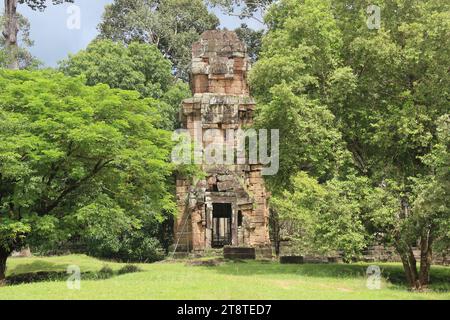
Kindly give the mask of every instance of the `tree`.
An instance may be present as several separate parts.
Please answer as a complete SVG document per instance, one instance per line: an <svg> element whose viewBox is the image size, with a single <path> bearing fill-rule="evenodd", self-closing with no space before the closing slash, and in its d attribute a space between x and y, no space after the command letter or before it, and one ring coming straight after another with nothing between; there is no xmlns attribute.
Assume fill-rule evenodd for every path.
<svg viewBox="0 0 450 320"><path fill-rule="evenodd" d="M398 0L378 1L382 14L380 30L367 27L367 7L370 1L327 0L283 0L273 4L265 17L269 30L263 41L263 48L250 76L254 94L260 103L259 118L267 128L284 127L285 123L298 125L287 131L282 143L280 165L281 181L293 181L289 177L303 170L322 183L331 179L350 180L355 169L357 177L366 178L370 192L364 198L366 208L361 218L367 232L380 234L386 243L393 244L402 260L409 286L419 289L426 287L434 235L445 238L440 230L447 227L448 207L442 204L448 185L442 179L435 183L429 182L438 179L430 174L429 154L439 143L438 120L448 112L449 63L450 5L436 0L406 2ZM290 109L286 109L286 101L300 101L295 105L319 105L321 112L302 125L302 117L293 117ZM418 272L412 249L417 242L421 251L421 267ZM341 161L329 161L336 152L342 155ZM277 98L281 86L289 98ZM306 147L297 137L303 138L311 134ZM330 137L331 127L337 130L324 145L324 137ZM330 126L323 126L324 119L329 119ZM330 153L331 145L337 150ZM290 165L283 168L283 162ZM439 204L436 208L431 203Z"/></svg>
<svg viewBox="0 0 450 320"><path fill-rule="evenodd" d="M161 127L171 131L176 125L176 119L181 101L191 95L187 85L176 79L172 74L170 61L163 56L155 45L143 43L133 42L126 46L121 43L115 43L110 40L95 40L88 47L60 63L59 69L67 75L72 76L85 75L87 85L107 84L112 88L139 91L142 97L150 97L158 99L158 107L163 116L161 120Z"/></svg>
<svg viewBox="0 0 450 320"><path fill-rule="evenodd" d="M29 52L28 48L33 46L34 42L30 38L30 25L28 20L22 15L18 14L17 16L19 28L18 38L22 46L17 49L17 59L19 69L34 69L38 68L41 63ZM9 56L7 50L5 38L1 37L0 40L0 67L6 68L10 66ZM4 25L5 17L0 14L0 25Z"/></svg>
<svg viewBox="0 0 450 320"><path fill-rule="evenodd" d="M82 78L70 78L52 71L17 71L1 70L0 76L0 178L0 280L4 280L6 263L9 253L26 245L35 245L51 242L59 243L76 235L89 235L100 223L98 219L107 217L111 230L103 229L102 233L121 234L126 231L138 232L151 217L160 221L175 211L172 193L166 182L173 169L169 159L172 146L171 133L157 128L161 117L157 108L158 102L151 98L142 99L137 92L111 89L106 85L86 86ZM86 229L74 228L74 221L81 222Z"/></svg>
<svg viewBox="0 0 450 320"><path fill-rule="evenodd" d="M284 238L289 240L305 254L317 253L324 254L333 254L337 251L341 251L345 261L349 261L360 256L361 252L366 246L369 238L364 227L364 222L362 218L366 211L367 179L354 176L345 180L333 179L324 184L320 184L303 171L292 177L292 187L271 199L271 205L278 213Z"/></svg>
<svg viewBox="0 0 450 320"><path fill-rule="evenodd" d="M245 24L241 24L241 26L234 30L238 36L240 40L244 42L247 48L247 53L252 63L256 62L258 58L262 43L262 38L264 34L264 30L254 30L250 28Z"/></svg>
<svg viewBox="0 0 450 320"><path fill-rule="evenodd" d="M400 254L405 271L407 280L411 287L419 289L426 287L429 282L429 275L432 259L433 247L437 251L446 252L450 246L450 196L450 184L449 173L450 157L449 146L450 128L449 115L447 114L437 119L437 139L430 152L422 157L425 169L422 173L416 176L409 177L410 192L405 194L404 187L394 180L388 180L371 195L372 205L374 209L370 214L370 221L384 234L387 241L394 244ZM418 243L420 251L420 265L418 270L416 259L410 247ZM401 204L401 210L399 210L399 199L403 200Z"/></svg>
<svg viewBox="0 0 450 320"><path fill-rule="evenodd" d="M8 58L8 65L9 69L19 69L19 60L20 52L18 44L18 33L20 29L20 23L23 19L17 12L17 8L18 4L27 4L31 9L43 11L47 7L46 0L4 0L5 13L4 17L2 34L4 38L6 51ZM72 3L75 0L51 0L54 5L66 2Z"/></svg>
<svg viewBox="0 0 450 320"><path fill-rule="evenodd" d="M251 71L250 78L252 93L258 100L256 123L258 127L280 129L280 169L277 175L268 177L272 192L276 193L288 187L296 173L303 171L322 182L333 177L341 165L349 159L342 142L342 138L337 126L337 120L327 105L327 101L323 99L326 83L324 75L332 72L337 62L335 55L339 46L338 31L331 13L327 12L326 5L311 4L306 12L299 3L287 1L274 6L265 17L270 28L263 40L263 47L259 59ZM280 17L288 19L290 28L285 30L279 21ZM300 34L298 25L306 26L305 34ZM297 18L301 15L302 19Z"/></svg>
<svg viewBox="0 0 450 320"><path fill-rule="evenodd" d="M446 184L430 186L426 195L417 184L417 179L427 175L430 169L424 158L438 142L438 119L448 112L448 89L449 85L448 68L450 56L446 48L449 44L450 25L449 20L450 6L438 0L404 2L400 1L382 1L378 4L384 13L379 31L367 29L364 13L366 2L350 11L342 0L335 8L337 17L346 15L347 19L339 19L339 26L342 31L344 48L342 54L345 64L350 67L357 80L356 90L342 101L338 108L333 108L334 112L343 122L342 132L362 174L368 176L376 188L374 195L381 197L372 217L383 233L386 241L394 244L402 260L409 285L419 290L429 284L428 272L431 262L431 250L434 234L443 227L444 219L434 219L435 215L450 215L449 209L424 215L423 207L417 206L419 197L441 195ZM416 261L412 249L418 242L421 253L419 273L416 267ZM355 17L359 23L351 23L350 17Z"/></svg>
<svg viewBox="0 0 450 320"><path fill-rule="evenodd" d="M413 205L414 219L419 226L420 231L421 263L419 273L419 280L423 283L425 279L429 281L429 272L433 250L443 253L446 253L450 248L450 154L449 150L450 146L450 114L446 114L437 120L437 142L432 148L431 152L422 158L428 168L428 172L424 176L420 177L415 181L417 198L416 196Z"/></svg>
<svg viewBox="0 0 450 320"><path fill-rule="evenodd" d="M262 20L269 6L276 1L272 0L208 0L207 2L213 6L221 8L224 13L231 16L236 16L242 19L248 18L252 19L264 25L264 21Z"/></svg>
<svg viewBox="0 0 450 320"><path fill-rule="evenodd" d="M109 39L127 44L136 41L155 44L165 56L172 61L177 76L187 80L191 55L191 45L199 39L200 34L207 30L217 28L219 21L215 15L209 12L202 0L164 0L160 1L152 0L116 0L110 5L106 6L102 21L98 27L100 33L99 37L103 39Z"/></svg>
<svg viewBox="0 0 450 320"><path fill-rule="evenodd" d="M160 98L169 88L175 82L171 72L171 64L169 60L165 59L159 51L154 45L142 44L134 42L127 46L119 43L115 43L110 40L103 40L90 43L86 50L82 50L74 55L69 55L68 59L59 62L60 70L69 76L75 76L83 74L87 79L86 85L95 85L101 83L108 84L112 88L117 88L127 90L136 90L144 97Z"/></svg>

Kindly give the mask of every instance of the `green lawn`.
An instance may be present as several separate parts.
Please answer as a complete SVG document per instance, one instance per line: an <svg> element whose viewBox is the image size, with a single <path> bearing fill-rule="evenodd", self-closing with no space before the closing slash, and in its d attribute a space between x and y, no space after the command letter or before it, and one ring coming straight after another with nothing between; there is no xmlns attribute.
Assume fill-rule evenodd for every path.
<svg viewBox="0 0 450 320"><path fill-rule="evenodd" d="M148 264L139 264L142 272L119 275L103 280L81 280L81 290L69 290L65 281L39 282L29 284L13 285L0 288L0 300L7 299L450 299L450 267L433 266L432 270L433 282L432 291L424 293L410 293L401 284L402 273L400 264L379 264L383 271L384 278L381 290L370 290L366 288L365 270L368 264L284 265L273 262L228 262L218 266L189 266L183 261ZM43 271L65 271L68 265L77 264L83 272L98 272L105 264L118 271L124 264L102 261L83 255L70 255L68 256L54 257L12 258L8 260L7 276Z"/></svg>

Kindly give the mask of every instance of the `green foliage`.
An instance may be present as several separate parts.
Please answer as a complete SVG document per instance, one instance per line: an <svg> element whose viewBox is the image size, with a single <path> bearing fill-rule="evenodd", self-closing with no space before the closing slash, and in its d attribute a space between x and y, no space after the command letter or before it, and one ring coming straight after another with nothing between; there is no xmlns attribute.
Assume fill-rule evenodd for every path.
<svg viewBox="0 0 450 320"><path fill-rule="evenodd" d="M12 247L14 248L18 247L19 248L22 246L26 236L31 230L29 225L7 218L2 218L0 226L0 243L3 250L8 250Z"/></svg>
<svg viewBox="0 0 450 320"><path fill-rule="evenodd" d="M207 3L214 7L221 9L226 15L235 16L239 17L241 19L247 18L251 18L262 24L265 24L260 17L262 17L269 6L276 1L272 0L207 0Z"/></svg>
<svg viewBox="0 0 450 320"><path fill-rule="evenodd" d="M106 279L110 278L114 276L114 270L109 266L105 264L99 271L98 274L97 274L100 279Z"/></svg>
<svg viewBox="0 0 450 320"><path fill-rule="evenodd" d="M280 129L280 171L274 178L270 177L273 190L284 189L291 180L290 177L301 171L306 171L321 181L331 178L343 164L349 160L349 155L343 144L341 133L339 132L338 121L329 108L325 93L331 85L326 75L331 75L339 60L338 54L341 46L340 33L337 27L328 1L288 1L275 2L265 17L270 30L263 39L263 49L258 60L251 72L250 79L252 90L259 103L257 125L264 128Z"/></svg>
<svg viewBox="0 0 450 320"><path fill-rule="evenodd" d="M325 254L331 254L336 251L342 251L344 259L348 260L359 256L362 250L367 244L367 237L361 217L364 212L364 204L367 190L366 186L367 180L355 177L350 181L340 181L336 179L330 181L325 185L320 184L303 171L293 177L292 189L286 190L280 195L274 197L271 201L271 205L278 212L284 239L292 240L304 253L312 253L317 252Z"/></svg>
<svg viewBox="0 0 450 320"><path fill-rule="evenodd" d="M17 54L18 61L18 65L20 69L28 69L30 70L37 69L42 63L37 59L29 52L29 48L33 46L34 44L30 37L30 25L29 21L25 17L20 14L17 15L17 20L19 31L18 36L20 44ZM0 37L0 68L8 68L10 60L7 49L6 44L6 40L4 37ZM4 15L0 15L0 25L4 27L6 18Z"/></svg>
<svg viewBox="0 0 450 320"><path fill-rule="evenodd" d="M244 42L247 48L247 53L252 63L257 61L259 54L261 50L262 42L262 38L264 34L264 30L254 30L250 28L245 24L241 24L241 26L233 31L237 32L236 33L240 40Z"/></svg>
<svg viewBox="0 0 450 320"><path fill-rule="evenodd" d="M32 10L36 10L43 11L47 6L48 5L47 0L18 0L18 3L28 5ZM63 3L72 3L75 1L73 0L53 0L51 1L53 5L57 5Z"/></svg>
<svg viewBox="0 0 450 320"><path fill-rule="evenodd" d="M87 247L87 253L93 256L124 261L151 262L161 260L164 255L161 245L156 238L158 227L161 222L156 220L156 217L152 217L150 212L140 217L131 216L109 199L99 199L97 203L86 206L77 211L73 216L68 217L70 229Z"/></svg>
<svg viewBox="0 0 450 320"><path fill-rule="evenodd" d="M319 214L329 224L323 224L323 241L328 242L333 238L343 246L347 245L338 239L349 232L347 227L354 218L354 237L357 248L363 241L356 239L363 225L369 235L376 235L386 242L395 244L405 259L419 238L425 255L429 253L429 247L433 242L445 243L450 213L448 202L448 143L442 137L448 117L450 79L448 75L450 30L450 5L438 0L418 1L389 0L376 2L382 13L380 30L368 29L366 8L372 2L363 0L350 3L345 0L283 0L273 4L265 17L269 30L263 40L263 48L250 76L253 92L260 103L257 121L261 127L281 129L281 143L280 176L271 187L278 195L282 189L292 190L289 177L295 176L300 171L305 171L326 186L328 197L328 210ZM349 197L348 193L355 180L364 179L364 197ZM343 223L341 232L328 226ZM340 223L332 212L343 212ZM415 263L411 262L411 269L415 269Z"/></svg>
<svg viewBox="0 0 450 320"><path fill-rule="evenodd" d="M436 251L444 252L450 249L450 154L449 150L450 146L450 115L448 114L439 118L437 122L437 142L433 147L430 153L424 156L423 160L429 169L429 173L414 180L415 184L415 193L417 196L414 201L413 206L415 215L413 220L419 225L425 225L433 227L433 231L434 241L433 246Z"/></svg>
<svg viewBox="0 0 450 320"><path fill-rule="evenodd" d="M94 256L107 257L112 258L122 247L122 235L133 231L140 228L140 220L135 217L127 215L125 211L110 199L106 197L101 197L96 203L92 203L77 210L73 216L68 217L72 224L71 228L75 234L80 235L82 240L87 246L88 253Z"/></svg>
<svg viewBox="0 0 450 320"><path fill-rule="evenodd" d="M273 191L288 187L291 176L297 172L307 170L316 177L323 179L329 178L336 170L338 162L345 158L342 150L340 133L334 126L334 117L330 111L318 101L309 99L306 95L296 95L286 82L272 86L267 91L270 96L268 103L260 103L256 125L261 128L279 129L280 137L280 169L276 175L267 177ZM252 76L259 77L260 72L270 71L258 63L258 68Z"/></svg>
<svg viewBox="0 0 450 320"><path fill-rule="evenodd" d="M106 6L102 21L99 25L100 38L122 42L127 44L136 41L154 44L159 48L163 55L171 60L178 76L187 79L191 57L191 45L198 40L200 34L207 30L216 28L219 24L219 20L214 14L210 13L202 0L165 0L161 1L147 0L116 0L111 4Z"/></svg>
<svg viewBox="0 0 450 320"><path fill-rule="evenodd" d="M57 243L79 237L94 242L100 239L104 240L100 247L115 251L121 246L119 237L132 231L137 232L151 220L162 221L176 210L172 194L167 182L174 169L169 159L172 143L170 133L157 128L160 118L157 101L151 98L142 99L137 92L109 88L105 85L86 86L82 78L72 78L50 71L33 72L1 70L0 75L0 175L0 211L2 244L10 251L20 248L24 240L33 245Z"/></svg>
<svg viewBox="0 0 450 320"><path fill-rule="evenodd" d="M167 107L161 109L162 116L164 123L162 127L165 128L180 128L179 116L180 106L182 101L187 98L191 96L191 92L190 88L188 84L180 80L178 80L165 92L161 99L165 103Z"/></svg>
<svg viewBox="0 0 450 320"><path fill-rule="evenodd" d="M85 75L87 85L95 85L101 83L108 84L111 88L115 88L138 91L145 97L160 98L168 89L172 84L173 80L171 73L171 64L159 51L154 45L141 44L136 42L132 43L128 46L108 40L93 41L86 49L81 51L74 55L70 55L68 59L60 62L60 69L67 75L72 76Z"/></svg>
<svg viewBox="0 0 450 320"><path fill-rule="evenodd" d="M133 273L142 271L138 266L134 265L127 264L120 269L119 268L118 274L120 275L129 273Z"/></svg>
<svg viewBox="0 0 450 320"><path fill-rule="evenodd" d="M280 237L283 239L293 241L300 250L304 253L308 253L320 250L314 245L314 241L318 220L318 214L325 199L326 191L324 187L318 184L316 180L310 177L305 172L301 172L292 178L292 183L293 187L288 190L284 190L280 195L276 195L270 199L270 206L277 211L280 225Z"/></svg>
<svg viewBox="0 0 450 320"><path fill-rule="evenodd" d="M131 234L124 237L122 246L117 256L122 261L152 262L158 261L164 259L164 252L159 240L154 237L149 237L149 232L144 232L135 232Z"/></svg>
<svg viewBox="0 0 450 320"><path fill-rule="evenodd" d="M102 83L107 84L112 88L139 91L142 97L149 97L159 99L154 102L162 116L158 127L170 130L177 125L177 115L181 101L190 95L190 91L187 85L175 79L172 74L170 61L165 58L154 45L134 42L126 46L120 43L115 43L110 40L98 40L91 43L87 48L61 62L60 63L60 70L70 76L76 76L83 75L86 79L86 83L91 86Z"/></svg>

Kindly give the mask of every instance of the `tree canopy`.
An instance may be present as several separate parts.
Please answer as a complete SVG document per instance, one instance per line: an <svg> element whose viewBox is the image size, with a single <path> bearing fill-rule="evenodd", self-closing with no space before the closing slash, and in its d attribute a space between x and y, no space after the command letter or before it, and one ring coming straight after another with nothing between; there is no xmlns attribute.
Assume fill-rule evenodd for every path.
<svg viewBox="0 0 450 320"><path fill-rule="evenodd" d="M177 116L181 100L191 95L188 85L176 79L172 74L170 61L162 55L155 45L143 43L133 42L128 45L121 43L116 43L110 40L96 40L89 45L86 50L82 50L75 55L71 55L60 63L60 70L69 76L84 75L87 85L107 84L112 88L128 90L135 90L141 93L141 97L151 97L157 99L158 108L164 115L161 120L161 127L167 129L173 129L177 122Z"/></svg>
<svg viewBox="0 0 450 320"><path fill-rule="evenodd" d="M29 47L32 47L34 44L30 37L30 24L28 20L23 15L17 14L17 22L19 30L17 36L21 45L17 50L17 67L20 69L34 69L38 67L41 63L29 52ZM4 37L0 37L0 67L6 68L11 65L11 56L9 55L6 38ZM7 18L5 15L0 15L0 25L4 25Z"/></svg>
<svg viewBox="0 0 450 320"><path fill-rule="evenodd" d="M69 55L68 59L64 60L60 63L60 68L65 74L70 76L85 75L88 85L93 85L101 83L108 84L112 88L117 88L127 90L134 90L138 91L145 97L160 98L169 88L175 82L171 72L171 64L169 60L165 59L156 46L134 42L127 47L120 43L115 43L109 40L93 41L86 49L80 51L74 55Z"/></svg>
<svg viewBox="0 0 450 320"><path fill-rule="evenodd" d="M214 29L219 25L219 20L214 14L210 13L202 0L164 0L160 1L150 0L116 0L111 4L106 6L102 20L98 27L100 33L99 37L103 39L109 39L122 42L127 44L136 41L155 44L165 56L171 60L178 76L187 79L188 72L191 56L191 45L199 39L199 35L207 30Z"/></svg>
<svg viewBox="0 0 450 320"><path fill-rule="evenodd" d="M445 199L450 191L430 159L445 159L448 154L448 143L444 148L440 132L445 131L445 121L448 117L450 55L448 51L450 35L450 6L442 1L415 1L387 0L378 2L382 13L380 30L367 27L367 1L349 2L345 0L283 0L272 4L265 18L269 30L264 38L260 57L251 74L252 89L260 104L258 115L259 126L270 128L280 128L281 178L271 178L279 188L274 190L296 188L287 179L304 170L321 183L338 179L341 185L355 175L365 179L368 193L358 203L366 203L368 211L360 215L368 232L380 232L384 240L395 245L402 259L409 282L414 287L426 286L433 243L444 236L440 231L448 225L450 214ZM416 240L422 252L420 271L418 275L412 248Z"/></svg>
<svg viewBox="0 0 450 320"><path fill-rule="evenodd" d="M169 160L172 144L171 133L157 128L161 118L157 101L152 98L141 98L138 92L111 89L106 85L86 86L82 77L72 78L50 71L37 72L0 70L0 198L1 240L0 250L1 264L0 275L4 277L6 256L26 243L59 242L91 230L107 219L108 228L101 233L120 242L124 230L138 232L151 219L164 219L164 215L174 212L173 195L166 179L172 174L173 167Z"/></svg>
<svg viewBox="0 0 450 320"><path fill-rule="evenodd" d="M25 4L33 10L37 10L42 11L46 8L48 4L46 0L4 0L4 7L5 13L1 20L2 30L1 45L3 46L6 53L6 63L9 69L19 69L21 66L20 62L27 58L25 61L29 60L31 56L27 55L27 51L19 47L19 42L18 35L19 31L27 30L26 21L17 11L18 4ZM52 0L52 4L55 5L66 2L73 3L75 0ZM25 37L25 45L27 41Z"/></svg>

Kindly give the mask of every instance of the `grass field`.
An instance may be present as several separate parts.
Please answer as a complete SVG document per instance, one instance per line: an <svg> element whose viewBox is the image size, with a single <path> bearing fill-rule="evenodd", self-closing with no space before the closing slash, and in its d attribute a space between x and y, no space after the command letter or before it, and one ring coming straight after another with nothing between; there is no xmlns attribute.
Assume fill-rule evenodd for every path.
<svg viewBox="0 0 450 320"><path fill-rule="evenodd" d="M169 261L151 264L137 264L143 271L121 275L116 275L111 278L102 280L82 280L80 290L69 290L65 280L32 283L0 287L0 300L11 299L450 299L450 267L432 266L432 284L430 292L415 293L407 291L402 284L402 270L399 264L379 264L383 273L382 287L378 290L369 290L366 286L365 272L367 264L282 265L275 262L250 261L246 262L227 262L217 266L192 266L183 261L170 262ZM7 276L14 276L45 271L50 272L64 272L68 265L78 265L82 272L97 272L106 264L117 272L124 264L102 261L83 255L70 255L58 257L9 258Z"/></svg>

